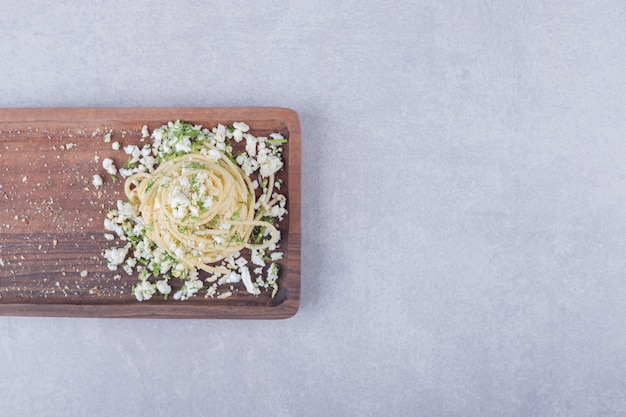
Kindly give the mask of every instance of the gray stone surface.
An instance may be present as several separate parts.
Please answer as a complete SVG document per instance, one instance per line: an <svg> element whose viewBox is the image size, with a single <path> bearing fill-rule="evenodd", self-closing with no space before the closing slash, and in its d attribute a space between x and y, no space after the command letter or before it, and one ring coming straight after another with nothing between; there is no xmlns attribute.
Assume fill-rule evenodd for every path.
<svg viewBox="0 0 626 417"><path fill-rule="evenodd" d="M8 416L198 416L202 415L309 416L626 416L626 18L623 2L398 1L373 3L353 1L168 2L141 1L4 2L0 16L0 106L285 106L300 112L303 131L303 249L301 311L286 321L186 321L2 317L0 324L0 414Z"/></svg>

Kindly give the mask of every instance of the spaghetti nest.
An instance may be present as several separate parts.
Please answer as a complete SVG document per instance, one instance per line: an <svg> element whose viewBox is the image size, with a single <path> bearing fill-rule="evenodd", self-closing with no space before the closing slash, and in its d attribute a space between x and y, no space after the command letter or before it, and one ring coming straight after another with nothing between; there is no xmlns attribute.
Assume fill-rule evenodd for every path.
<svg viewBox="0 0 626 417"><path fill-rule="evenodd" d="M185 154L161 163L152 173L136 173L126 179L125 186L126 196L143 221L147 237L160 248L189 269L197 268L212 273L228 273L225 267L212 265L245 248L254 249L266 249L280 238L274 225L261 219L264 212L272 207L277 201L269 201L270 194L263 194L257 202L252 182L242 169L221 152L207 145L208 152Z"/></svg>

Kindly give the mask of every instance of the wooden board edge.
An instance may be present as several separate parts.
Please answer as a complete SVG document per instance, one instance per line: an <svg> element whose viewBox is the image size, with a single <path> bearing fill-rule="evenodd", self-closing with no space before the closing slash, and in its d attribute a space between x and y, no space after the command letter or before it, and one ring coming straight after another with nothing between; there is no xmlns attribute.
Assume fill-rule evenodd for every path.
<svg viewBox="0 0 626 417"><path fill-rule="evenodd" d="M197 117L197 112L206 112L211 114L214 119L228 119L238 114L252 114L254 118L265 118L271 115L274 120L297 121L292 126L299 125L298 116L294 110L283 107L79 107L75 108L69 107L23 107L21 108L0 108L0 119L4 122L41 122L62 120L66 121L77 122L87 119L94 121L112 121L119 120L123 121L129 118L146 118L155 112L174 117L184 118L193 115Z"/></svg>
<svg viewBox="0 0 626 417"><path fill-rule="evenodd" d="M163 309L162 306L135 304L114 305L74 304L8 304L0 305L0 316L28 317L107 318L165 319L205 319L266 320L287 319L293 317L299 309L299 300L287 300L280 305L261 307L257 306L232 308L228 306L179 305L174 309Z"/></svg>

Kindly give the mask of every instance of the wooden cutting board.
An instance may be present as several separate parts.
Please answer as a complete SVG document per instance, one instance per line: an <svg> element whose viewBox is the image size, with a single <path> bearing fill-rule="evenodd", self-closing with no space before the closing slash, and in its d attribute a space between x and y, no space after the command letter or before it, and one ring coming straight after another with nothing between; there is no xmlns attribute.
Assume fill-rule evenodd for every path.
<svg viewBox="0 0 626 417"><path fill-rule="evenodd" d="M301 139L300 123L296 111L282 108L40 108L34 109L0 109L0 315L116 317L203 318L235 318L274 319L292 317L299 307L300 289L300 229ZM138 277L108 270L102 252L112 244L104 238L103 222L108 210L115 208L118 199L124 199L122 178L114 182L102 167L102 159L109 157L120 168L126 160L125 152L112 150L111 143L117 141L122 145L142 144L141 129L145 125L152 129L177 119L211 128L220 123L246 122L255 136L266 136L272 132L281 132L288 140L283 153L285 168L282 173L285 185L281 190L287 197L288 214L280 225L282 236L281 247L286 256L280 262L279 290L275 297L265 292L256 297L247 293L241 283L234 286L231 297L224 299L205 297L204 291L187 301L157 298L138 303L130 290ZM93 174L100 174L106 182L97 189L92 183ZM104 135L112 131L111 142L105 142Z"/></svg>

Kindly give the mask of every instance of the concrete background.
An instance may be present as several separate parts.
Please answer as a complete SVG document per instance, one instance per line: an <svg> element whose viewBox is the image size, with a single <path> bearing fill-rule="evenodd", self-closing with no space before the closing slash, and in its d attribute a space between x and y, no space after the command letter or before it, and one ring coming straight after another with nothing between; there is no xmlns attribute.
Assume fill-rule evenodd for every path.
<svg viewBox="0 0 626 417"><path fill-rule="evenodd" d="M2 416L189 416L212 415L235 416L626 416L626 19L624 2L568 1L417 1L373 2L345 1L174 2L136 1L3 2L0 17L0 106L285 106L300 112L303 131L303 249L301 311L286 321L194 321L36 318L0 317L0 407Z"/></svg>

